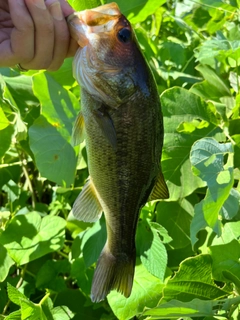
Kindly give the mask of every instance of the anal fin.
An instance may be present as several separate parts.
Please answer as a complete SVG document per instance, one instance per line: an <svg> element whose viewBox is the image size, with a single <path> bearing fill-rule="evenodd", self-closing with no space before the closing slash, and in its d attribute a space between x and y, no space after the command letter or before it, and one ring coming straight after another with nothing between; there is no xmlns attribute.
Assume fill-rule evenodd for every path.
<svg viewBox="0 0 240 320"><path fill-rule="evenodd" d="M72 212L75 218L82 221L87 222L94 222L98 220L101 216L103 211L100 203L97 197L96 191L94 186L90 178L89 179L85 185L77 198L74 203L72 210Z"/></svg>
<svg viewBox="0 0 240 320"><path fill-rule="evenodd" d="M168 199L169 197L169 193L168 188L164 179L164 177L161 171L160 170L156 180L155 184L151 193L148 200L149 201L161 199Z"/></svg>

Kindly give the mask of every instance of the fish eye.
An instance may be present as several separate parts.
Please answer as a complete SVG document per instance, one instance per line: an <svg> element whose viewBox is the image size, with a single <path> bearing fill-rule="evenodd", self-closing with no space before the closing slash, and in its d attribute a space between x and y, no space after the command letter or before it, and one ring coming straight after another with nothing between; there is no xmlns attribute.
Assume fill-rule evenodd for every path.
<svg viewBox="0 0 240 320"><path fill-rule="evenodd" d="M119 29L117 36L120 41L124 43L126 43L130 41L131 39L131 34L132 36L131 30L127 29L129 28L124 28L120 30Z"/></svg>

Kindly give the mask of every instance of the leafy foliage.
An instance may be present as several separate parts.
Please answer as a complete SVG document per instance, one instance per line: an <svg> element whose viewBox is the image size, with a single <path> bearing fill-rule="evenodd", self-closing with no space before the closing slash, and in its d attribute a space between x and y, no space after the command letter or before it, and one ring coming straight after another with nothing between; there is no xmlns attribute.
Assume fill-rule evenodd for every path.
<svg viewBox="0 0 240 320"><path fill-rule="evenodd" d="M240 57L239 0L227 1L189 0L177 1L141 0L117 1L120 8L133 24L141 47L153 71L160 94L164 118L165 134L162 167L170 192L170 199L149 203L142 209L136 237L137 261L132 295L127 299L113 290L105 301L93 306L89 297L94 268L106 239L106 230L104 218L94 224L76 221L70 211L88 176L87 157L84 144L73 148L70 141L73 124L80 107L79 87L72 76L72 59L67 59L61 69L54 73L43 71L29 71L23 74L14 69L0 68L0 185L2 190L0 194L0 319L121 319L167 319L176 318L193 319L239 319L240 267L240 208L240 80L239 73ZM87 0L68 0L78 11L112 1Z"/></svg>

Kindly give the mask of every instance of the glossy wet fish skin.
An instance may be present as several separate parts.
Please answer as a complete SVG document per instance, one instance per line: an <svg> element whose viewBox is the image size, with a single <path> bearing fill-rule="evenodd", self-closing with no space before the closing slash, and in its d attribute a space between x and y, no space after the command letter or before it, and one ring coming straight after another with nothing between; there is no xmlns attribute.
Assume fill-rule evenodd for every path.
<svg viewBox="0 0 240 320"><path fill-rule="evenodd" d="M119 14L115 25L112 31L96 39L82 49L75 58L75 75L81 86L81 101L90 177L89 184L92 196L88 191L82 192L74 205L73 213L79 218L94 220L95 215L88 216L83 207L87 209L88 197L97 199L95 204L96 220L104 210L107 227L107 242L98 261L93 281L91 296L94 303L103 300L110 290L117 289L127 297L131 294L135 262L135 236L138 217L141 207L146 203L159 176L161 181L162 197L168 197L168 192L161 175L160 162L163 139L163 124L159 98L155 82L151 72L139 48L133 32L129 23L123 15ZM115 34L124 27L131 31L132 37L128 43L121 43ZM86 74L90 79L86 80ZM84 199L84 193L88 194Z"/></svg>

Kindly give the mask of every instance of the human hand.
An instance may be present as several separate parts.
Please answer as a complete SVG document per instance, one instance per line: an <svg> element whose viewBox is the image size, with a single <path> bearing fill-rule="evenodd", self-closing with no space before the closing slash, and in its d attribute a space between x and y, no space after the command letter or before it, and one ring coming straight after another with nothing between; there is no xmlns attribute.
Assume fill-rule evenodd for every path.
<svg viewBox="0 0 240 320"><path fill-rule="evenodd" d="M74 11L65 0L31 0L0 0L0 66L13 66L19 63L23 69L47 69L51 71L56 70L61 66L65 58L69 56L73 56L77 49L77 43L70 36L65 18Z"/></svg>

